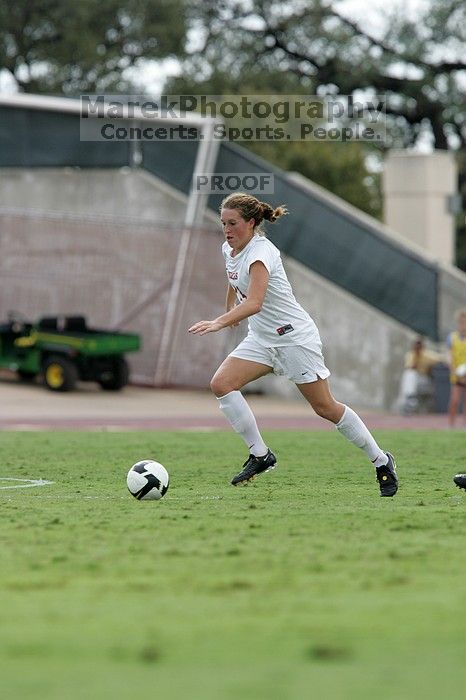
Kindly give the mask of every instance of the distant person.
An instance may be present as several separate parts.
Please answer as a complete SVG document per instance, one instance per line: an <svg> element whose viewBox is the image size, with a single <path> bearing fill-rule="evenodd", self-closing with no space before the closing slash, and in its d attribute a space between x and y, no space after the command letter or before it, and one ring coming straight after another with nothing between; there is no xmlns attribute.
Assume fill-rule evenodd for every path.
<svg viewBox="0 0 466 700"><path fill-rule="evenodd" d="M430 398L433 394L432 371L434 366L443 360L442 355L436 352L426 349L423 339L419 337L414 342L411 349L405 356L405 367L402 375L400 393L400 399L401 409L403 413L412 413L418 409L423 399Z"/></svg>
<svg viewBox="0 0 466 700"><path fill-rule="evenodd" d="M450 378L451 390L449 408L449 423L450 427L454 426L458 409L461 399L463 399L463 422L466 426L466 309L461 309L456 313L457 330L449 334L447 341L447 346L449 350Z"/></svg>
<svg viewBox="0 0 466 700"><path fill-rule="evenodd" d="M344 437L363 450L375 468L381 496L388 497L394 496L398 488L394 457L381 449L359 416L349 407L335 400L331 393L328 380L330 373L325 365L319 333L314 321L296 300L284 269L279 250L265 236L260 224L265 220L272 223L287 212L284 207L275 208L248 194L236 193L225 198L221 205L221 222L225 238L222 248L228 281L225 313L213 320L200 320L189 328L190 333L202 335L236 325L242 320L248 317L249 330L247 336L223 362L211 380L211 387L219 402L219 406L235 431L241 436L249 449L249 456L241 470L230 482L234 485L245 483L275 466L276 459L259 432L254 415L240 390L247 384L271 372L284 375L295 384L318 415L332 422ZM346 480L336 472L333 478Z"/></svg>
<svg viewBox="0 0 466 700"><path fill-rule="evenodd" d="M453 478L454 482L458 487L463 489L466 490L466 474L458 474Z"/></svg>

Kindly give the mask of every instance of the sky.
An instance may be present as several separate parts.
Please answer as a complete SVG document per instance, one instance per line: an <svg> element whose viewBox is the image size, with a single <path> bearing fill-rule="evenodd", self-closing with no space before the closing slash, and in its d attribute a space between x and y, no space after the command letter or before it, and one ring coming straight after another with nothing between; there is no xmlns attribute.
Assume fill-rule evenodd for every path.
<svg viewBox="0 0 466 700"><path fill-rule="evenodd" d="M372 0L370 3L365 0L341 0L338 5L340 9L344 10L347 16L358 19L365 22L366 21L375 28L380 23L378 19L382 10L395 8L399 6L405 7L412 16L415 16L420 7L426 4L426 0Z"/></svg>

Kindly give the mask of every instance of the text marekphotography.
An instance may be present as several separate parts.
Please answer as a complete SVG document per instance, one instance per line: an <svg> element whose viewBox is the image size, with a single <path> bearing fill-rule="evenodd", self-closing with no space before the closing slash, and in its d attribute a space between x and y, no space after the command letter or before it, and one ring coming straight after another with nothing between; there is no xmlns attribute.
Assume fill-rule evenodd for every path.
<svg viewBox="0 0 466 700"><path fill-rule="evenodd" d="M80 131L81 140L110 142L129 141L188 141L211 140L241 142L254 141L272 142L279 141L365 141L383 143L386 137L386 98L382 95L370 100L356 101L352 96L280 95L242 95L222 96L196 95L162 96L155 100L130 96L96 95L82 95L81 100Z"/></svg>

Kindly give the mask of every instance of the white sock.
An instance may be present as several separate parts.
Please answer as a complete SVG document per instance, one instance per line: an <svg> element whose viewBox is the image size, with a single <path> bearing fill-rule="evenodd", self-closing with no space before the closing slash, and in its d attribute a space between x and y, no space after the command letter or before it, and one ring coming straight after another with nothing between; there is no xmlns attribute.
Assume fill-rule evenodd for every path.
<svg viewBox="0 0 466 700"><path fill-rule="evenodd" d="M382 451L361 419L350 407L346 406L342 417L336 426L339 432L355 445L363 450L376 467L385 465L388 461L386 454Z"/></svg>
<svg viewBox="0 0 466 700"><path fill-rule="evenodd" d="M255 456L263 456L267 453L268 449L259 432L255 418L249 406L240 391L233 391L223 396L218 398L220 408L232 426L235 431L239 433L247 445L251 454Z"/></svg>

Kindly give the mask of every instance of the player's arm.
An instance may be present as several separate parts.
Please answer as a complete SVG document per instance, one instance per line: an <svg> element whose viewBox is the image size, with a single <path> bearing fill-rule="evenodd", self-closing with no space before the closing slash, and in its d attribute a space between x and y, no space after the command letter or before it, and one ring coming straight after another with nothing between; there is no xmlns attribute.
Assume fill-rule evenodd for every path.
<svg viewBox="0 0 466 700"><path fill-rule="evenodd" d="M239 304L222 315L212 321L200 321L189 328L189 332L202 335L207 333L216 331L239 322L244 319L257 313L261 310L267 289L269 274L267 269L261 261L255 261L249 268L250 280L246 298Z"/></svg>

